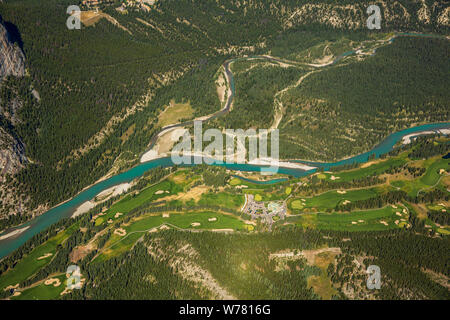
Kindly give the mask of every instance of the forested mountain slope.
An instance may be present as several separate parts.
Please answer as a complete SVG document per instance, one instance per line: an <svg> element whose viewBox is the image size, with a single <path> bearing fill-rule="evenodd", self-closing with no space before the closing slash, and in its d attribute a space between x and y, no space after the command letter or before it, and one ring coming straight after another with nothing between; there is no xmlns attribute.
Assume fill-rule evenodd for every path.
<svg viewBox="0 0 450 320"><path fill-rule="evenodd" d="M9 206L8 210L24 214L25 206L21 205L21 201L16 190L9 188L10 177L23 168L27 161L23 144L14 127L21 122L19 114L24 102L21 98L19 92L15 86L25 74L25 57L22 51L20 38L18 38L13 25L4 22L0 15L0 123L0 190L2 206Z"/></svg>
<svg viewBox="0 0 450 320"><path fill-rule="evenodd" d="M214 81L221 64L227 59L248 54L271 54L285 57L318 45L329 38L338 39L349 37L354 40L371 38L371 33L365 27L366 9L370 1L299 1L268 0L238 1L219 0L215 1L157 1L148 12L136 7L127 8L127 13L118 12L121 1L100 4L99 8L105 15L92 26L83 25L81 30L67 30L66 25L66 9L73 1L9 0L0 4L0 12L4 20L16 27L21 37L27 73L23 78L5 81L1 89L19 92L23 104L15 131L25 146L25 153L30 162L6 183L9 189L26 196L22 202L28 205L30 214L41 204L49 207L66 199L107 174L111 174L135 165L157 128L157 116L172 99L191 103L195 116L205 115L220 109ZM379 1L383 17L382 32L401 31L414 31L447 34L449 27L449 7L447 2L419 1ZM14 213L13 208L3 205L2 216ZM304 41L291 41L300 35ZM33 88L40 98L30 94ZM84 11L93 9L81 6Z"/></svg>

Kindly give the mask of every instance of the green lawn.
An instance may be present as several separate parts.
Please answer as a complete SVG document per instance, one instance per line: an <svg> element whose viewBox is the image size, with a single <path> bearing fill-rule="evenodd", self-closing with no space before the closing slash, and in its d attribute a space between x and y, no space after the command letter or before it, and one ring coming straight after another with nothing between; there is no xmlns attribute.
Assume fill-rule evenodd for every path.
<svg viewBox="0 0 450 320"><path fill-rule="evenodd" d="M439 204L427 204L426 206L429 210L438 211L443 211L441 210L446 209L446 207Z"/></svg>
<svg viewBox="0 0 450 320"><path fill-rule="evenodd" d="M247 188L242 190L255 189L265 189L269 188L273 186L273 184L272 184L252 183L252 182L237 178L238 177L233 177L228 183L229 185L235 187L233 186L242 185L247 186Z"/></svg>
<svg viewBox="0 0 450 320"><path fill-rule="evenodd" d="M274 192L274 193L263 191L265 190L247 189L243 189L242 193L249 194L253 194L255 197L255 201L276 201L284 199L286 196L285 192L280 193Z"/></svg>
<svg viewBox="0 0 450 320"><path fill-rule="evenodd" d="M448 229L438 228L437 231L438 232L444 235L450 235L450 230Z"/></svg>
<svg viewBox="0 0 450 320"><path fill-rule="evenodd" d="M121 226L128 234L122 237L114 233L105 245L106 249L95 261L103 261L113 256L116 256L130 249L139 238L151 229L159 226L165 223L184 229L222 229L245 230L245 224L236 217L219 213L206 211L207 212L169 213L169 217L163 217L163 215L150 215L131 223L129 226ZM191 223L200 223L200 226L192 226ZM215 221L208 221L215 218Z"/></svg>
<svg viewBox="0 0 450 320"><path fill-rule="evenodd" d="M420 190L426 190L435 185L439 180L443 176L438 172L442 169L449 170L450 159L428 159L421 165L426 168L425 174L421 177L414 180L399 180L390 182L391 185L401 189L408 193L411 196L416 196Z"/></svg>
<svg viewBox="0 0 450 320"><path fill-rule="evenodd" d="M299 210L307 208L314 208L318 210L322 210L335 208L339 204L346 200L350 201L354 201L368 199L374 197L378 195L377 188L371 188L369 189L353 190L345 191L345 194L338 193L338 191L330 191L314 197L310 198L306 198L296 199L290 203L290 208ZM301 199L305 199L305 202L301 201Z"/></svg>
<svg viewBox="0 0 450 320"><path fill-rule="evenodd" d="M290 203L290 207L295 210L300 210L304 208L302 201L297 199L298 200L295 200Z"/></svg>
<svg viewBox="0 0 450 320"><path fill-rule="evenodd" d="M430 186L432 186L436 184L442 175L438 172L442 169L449 170L450 164L450 159L439 159L435 161L427 168L427 170L424 175L420 180L423 184Z"/></svg>
<svg viewBox="0 0 450 320"><path fill-rule="evenodd" d="M395 212L401 212L402 207L395 209L389 206L379 209L360 211L348 213L343 213L323 214L321 213L317 214L317 228L327 230L354 231L371 231L384 230L398 228L398 227L394 222L402 217L397 216ZM388 225L384 225L379 221L385 221ZM407 219L407 215L403 214L403 218Z"/></svg>
<svg viewBox="0 0 450 320"><path fill-rule="evenodd" d="M304 227L315 228L323 230L350 231L378 231L399 228L401 223L399 220L399 225L394 224L396 220L404 219L408 220L408 215L403 213L402 211L404 207L400 206L396 209L391 206L387 206L380 209L374 209L361 211L357 211L349 213L336 213L328 214L324 213L310 214L303 214L289 217L287 221L301 225ZM402 216L397 216L395 212L400 212ZM385 222L389 225L382 224L381 221Z"/></svg>
<svg viewBox="0 0 450 320"><path fill-rule="evenodd" d="M371 165L371 166L364 168L359 168L347 171L340 172L334 173L323 173L326 177L326 179L331 181L331 176L334 176L339 179L333 180L337 182L344 181L350 181L356 179L360 179L368 176L381 174L387 171L390 167L402 165L406 163L406 160L401 158L390 158L392 159L385 160Z"/></svg>
<svg viewBox="0 0 450 320"><path fill-rule="evenodd" d="M229 183L232 187L233 186L239 185L243 182L238 178L235 177L233 178L229 181Z"/></svg>
<svg viewBox="0 0 450 320"><path fill-rule="evenodd" d="M34 287L24 290L20 295L15 297L11 297L12 300L53 300L59 298L61 293L66 287L66 282L67 278L66 278L65 274L57 276L51 278L57 278L62 282L57 288L53 285L45 285L44 282Z"/></svg>
<svg viewBox="0 0 450 320"><path fill-rule="evenodd" d="M218 206L236 209L241 207L244 203L244 196L241 194L232 194L224 192L218 193L210 193L202 194L200 200L198 201L198 205L213 206Z"/></svg>
<svg viewBox="0 0 450 320"><path fill-rule="evenodd" d="M109 219L114 219L115 214L119 212L125 214L138 207L148 202L152 202L164 197L183 191L183 187L177 184L170 180L166 180L154 185L146 188L141 191L136 195L128 195L118 202L112 206L106 211L106 215L96 218L96 225L100 225ZM155 193L159 191L165 191L159 195Z"/></svg>
<svg viewBox="0 0 450 320"><path fill-rule="evenodd" d="M50 262L56 252L57 245L65 241L78 227L78 223L75 223L66 230L63 231L36 248L28 255L23 258L15 267L0 276L0 290L1 290L10 285L15 285L25 280L37 272L37 271ZM48 253L52 253L52 256L39 260L37 259Z"/></svg>

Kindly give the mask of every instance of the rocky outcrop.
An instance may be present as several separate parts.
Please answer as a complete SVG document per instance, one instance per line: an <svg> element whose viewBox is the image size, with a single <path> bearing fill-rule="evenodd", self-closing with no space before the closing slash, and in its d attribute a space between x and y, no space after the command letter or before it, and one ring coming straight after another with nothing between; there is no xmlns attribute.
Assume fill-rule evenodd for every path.
<svg viewBox="0 0 450 320"><path fill-rule="evenodd" d="M324 25L338 29L356 30L366 28L367 15L366 11L369 5L374 4L380 6L383 24L382 29L402 28L410 30L422 30L432 25L436 28L444 28L449 27L449 7L448 3L442 2L434 2L433 5L427 5L426 1L422 0L406 1L397 1L380 0L376 1L362 1L351 4L328 3L320 1L303 4L295 8L290 7L286 7L281 11L286 13L282 15L282 20L285 28L290 28L301 25L307 25L313 23Z"/></svg>
<svg viewBox="0 0 450 320"><path fill-rule="evenodd" d="M25 72L25 57L23 53L18 44L13 42L11 36L8 32L0 17L0 81L6 77L10 75L19 77L24 76Z"/></svg>
<svg viewBox="0 0 450 320"><path fill-rule="evenodd" d="M6 86L2 88L6 93L0 99L0 195L1 199L0 208L0 218L15 214L21 215L29 212L27 208L29 201L29 197L20 192L15 184L16 180L16 175L20 170L24 168L28 161L25 155L25 147L21 140L15 132L15 128L21 121L18 115L19 111L24 105L24 101L20 94L18 89L12 85L8 84L5 80L7 76L18 77L23 77L25 74L25 56L20 47L20 37L17 33L13 25L3 22L0 16L0 86ZM38 92L31 92L38 101L40 99ZM42 208L34 212L38 213Z"/></svg>
<svg viewBox="0 0 450 320"><path fill-rule="evenodd" d="M26 159L23 145L19 139L15 138L9 133L4 128L0 127L0 176L8 174L14 175L25 165Z"/></svg>
<svg viewBox="0 0 450 320"><path fill-rule="evenodd" d="M14 133L10 127L0 125L0 193L1 197L0 212L0 218L8 216L12 214L25 214L29 199L21 194L14 185L15 175L24 167L28 160L25 155L25 149L21 141L14 134Z"/></svg>
<svg viewBox="0 0 450 320"><path fill-rule="evenodd" d="M0 98L0 115L2 116L12 124L12 126L16 126L17 124L21 122L21 121L18 116L18 112L21 108L23 104L22 100L17 96L13 96L9 101L4 101Z"/></svg>
<svg viewBox="0 0 450 320"><path fill-rule="evenodd" d="M449 27L449 16L450 10L448 1L404 0L367 0L351 1L337 0L333 1L319 0L299 0L295 1L275 0L216 0L223 9L229 8L234 11L243 10L244 14L256 12L262 12L278 18L285 29L295 28L301 26L320 25L342 30L359 30L367 28L366 24L368 16L367 9L370 5L377 5L380 9L382 17L382 29L390 31L394 30L421 31L440 29L444 30Z"/></svg>
<svg viewBox="0 0 450 320"><path fill-rule="evenodd" d="M14 134L14 126L20 121L17 117L18 110L23 106L17 92L13 91L11 95L6 101L0 100L0 176L7 174L14 174L23 167L26 160L24 153L24 148L22 143L18 137ZM14 42L0 16L0 83L8 76L22 77L25 73L25 57L19 46Z"/></svg>

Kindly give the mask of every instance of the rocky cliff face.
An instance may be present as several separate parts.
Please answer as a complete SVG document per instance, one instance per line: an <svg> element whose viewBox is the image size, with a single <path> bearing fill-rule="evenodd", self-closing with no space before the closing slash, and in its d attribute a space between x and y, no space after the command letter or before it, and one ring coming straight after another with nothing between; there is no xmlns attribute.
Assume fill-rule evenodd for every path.
<svg viewBox="0 0 450 320"><path fill-rule="evenodd" d="M26 159L23 145L19 139L13 137L13 135L5 130L5 128L0 127L0 177L6 174L10 174L12 175L18 172L23 166L26 161Z"/></svg>
<svg viewBox="0 0 450 320"><path fill-rule="evenodd" d="M27 199L21 196L12 183L15 178L7 179L7 176L12 177L24 167L27 161L24 145L15 133L14 126L20 122L17 113L23 105L18 93L12 89L6 97L0 98L0 193L1 199L0 214L0 218L13 214L21 214L25 212ZM20 77L25 76L25 56L17 43L13 40L11 35L0 17L0 86L6 85L5 78L9 76Z"/></svg>
<svg viewBox="0 0 450 320"><path fill-rule="evenodd" d="M19 139L14 136L13 127L18 121L15 115L18 109L21 105L20 100L16 97L12 97L9 101L0 100L0 120L0 175L11 174L15 174L23 165L25 158L23 145ZM16 43L13 42L0 16L0 83L8 76L22 77L25 73L25 57L22 51Z"/></svg>
<svg viewBox="0 0 450 320"><path fill-rule="evenodd" d="M21 105L20 99L16 96L12 96L8 101L0 100L0 176L7 174L14 174L23 167L25 161L24 148L22 143L14 134L14 126L19 121L15 115ZM8 76L22 77L25 73L25 57L22 51L18 45L12 41L11 37L0 16L0 84Z"/></svg>
<svg viewBox="0 0 450 320"><path fill-rule="evenodd" d="M450 27L449 19L450 9L448 1L409 0L369 0L349 1L337 0L333 1L317 0L299 0L295 1L275 0L215 0L225 8L225 1L233 6L246 12L257 11L267 12L279 19L285 29L314 24L345 30L358 30L366 28L367 12L369 5L379 5L382 17L382 29L402 29L410 31L414 30L418 31L427 29L431 26L442 29Z"/></svg>
<svg viewBox="0 0 450 320"><path fill-rule="evenodd" d="M352 4L320 3L306 3L294 9L286 9L286 14L283 18L285 27L287 28L310 23L316 23L333 27L332 28L354 30L361 29L366 27L367 14L366 11L369 5L375 4L380 7L384 28L394 27L395 28L418 29L432 25L442 28L449 27L449 10L448 3L437 1L431 4L427 4L426 0L398 1L363 1Z"/></svg>
<svg viewBox="0 0 450 320"><path fill-rule="evenodd" d="M12 42L11 36L8 32L5 26L2 22L0 17L0 81L6 77L10 75L20 77L25 74L25 57L22 51L17 44Z"/></svg>
<svg viewBox="0 0 450 320"><path fill-rule="evenodd" d="M21 214L26 212L26 207L29 200L27 197L23 197L14 185L15 178L14 175L20 171L26 164L28 160L25 155L25 149L20 139L16 137L12 127L3 124L8 123L4 120L0 119L4 123L0 125L0 197L1 201L0 210L0 218L14 214ZM0 117L2 117L1 112Z"/></svg>

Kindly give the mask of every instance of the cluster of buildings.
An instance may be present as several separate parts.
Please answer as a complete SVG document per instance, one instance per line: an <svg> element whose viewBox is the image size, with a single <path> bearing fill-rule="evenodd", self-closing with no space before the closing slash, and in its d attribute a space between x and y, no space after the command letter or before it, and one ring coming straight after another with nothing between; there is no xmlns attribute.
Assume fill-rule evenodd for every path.
<svg viewBox="0 0 450 320"><path fill-rule="evenodd" d="M274 217L279 217L279 219L284 220L286 216L287 208L285 201L269 201L271 202L256 201L254 195L250 194L245 194L246 201L242 209L243 213L250 215L252 220L262 219L260 220L269 226L270 231L274 222Z"/></svg>

